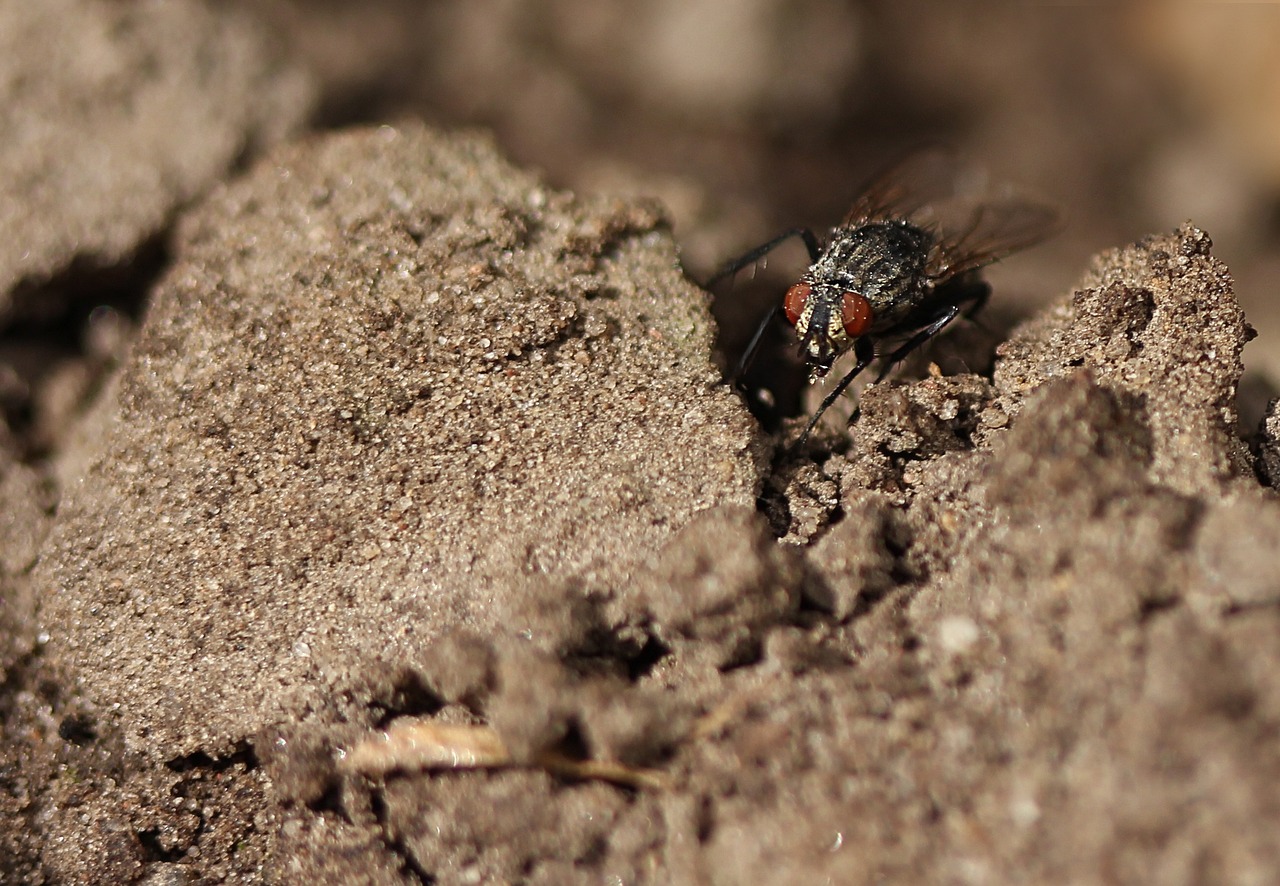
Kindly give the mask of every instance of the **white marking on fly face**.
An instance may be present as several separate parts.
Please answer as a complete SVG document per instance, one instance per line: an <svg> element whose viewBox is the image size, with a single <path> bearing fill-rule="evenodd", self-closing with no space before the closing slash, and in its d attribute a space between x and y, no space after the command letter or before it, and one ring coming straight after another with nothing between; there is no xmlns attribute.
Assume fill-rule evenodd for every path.
<svg viewBox="0 0 1280 886"><path fill-rule="evenodd" d="M832 343L835 347L837 351L843 351L847 347L851 340L844 327L842 312L832 311L828 319L828 335Z"/></svg>
<svg viewBox="0 0 1280 886"><path fill-rule="evenodd" d="M812 316L814 303L814 299L811 295L805 302L799 317L795 325L795 329L798 337L803 338L808 329Z"/></svg>

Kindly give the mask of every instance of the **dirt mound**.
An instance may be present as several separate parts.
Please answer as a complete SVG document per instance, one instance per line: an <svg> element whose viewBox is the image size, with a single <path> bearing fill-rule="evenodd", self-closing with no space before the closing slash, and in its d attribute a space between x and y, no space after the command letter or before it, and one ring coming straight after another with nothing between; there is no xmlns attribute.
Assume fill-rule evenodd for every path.
<svg viewBox="0 0 1280 886"><path fill-rule="evenodd" d="M1101 257L1078 291L1002 346L994 373L887 382L867 389L847 442L826 430L809 453L775 455L711 365L711 328L703 295L682 278L660 212L646 203L572 198L503 163L485 142L409 127L347 133L283 150L192 214L121 382L120 408L83 483L68 496L34 578L44 595L45 654L83 687L81 784L52 787L44 864L69 881L90 882L80 848L96 847L99 870L300 882L709 882L922 881L1251 880L1276 868L1280 624L1265 542L1280 536L1280 505L1259 489L1233 427L1240 350L1250 334L1206 234L1190 226Z"/></svg>

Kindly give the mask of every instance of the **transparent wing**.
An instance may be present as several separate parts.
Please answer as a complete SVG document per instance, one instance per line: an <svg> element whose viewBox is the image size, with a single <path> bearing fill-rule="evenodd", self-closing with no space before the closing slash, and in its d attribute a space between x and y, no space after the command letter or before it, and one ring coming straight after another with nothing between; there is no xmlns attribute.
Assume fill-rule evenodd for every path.
<svg viewBox="0 0 1280 886"><path fill-rule="evenodd" d="M939 146L917 151L880 172L867 184L842 221L842 226L854 226L861 223L890 219L906 219L931 204L947 200L955 195L963 174L963 169L954 151Z"/></svg>
<svg viewBox="0 0 1280 886"><path fill-rule="evenodd" d="M993 194L980 174L963 163L954 151L941 147L932 147L912 153L874 177L854 203L841 224L848 227L881 220L905 220L933 232L937 239L930 256L929 274L938 282L977 268L1043 240L1059 229L1058 213L1050 207L1017 196Z"/></svg>
<svg viewBox="0 0 1280 886"><path fill-rule="evenodd" d="M1059 228L1059 215L1053 208L1018 197L999 197L928 209L918 221L936 231L938 240L930 256L929 273L936 281L948 279L993 262L1013 252L1026 248L1047 238Z"/></svg>

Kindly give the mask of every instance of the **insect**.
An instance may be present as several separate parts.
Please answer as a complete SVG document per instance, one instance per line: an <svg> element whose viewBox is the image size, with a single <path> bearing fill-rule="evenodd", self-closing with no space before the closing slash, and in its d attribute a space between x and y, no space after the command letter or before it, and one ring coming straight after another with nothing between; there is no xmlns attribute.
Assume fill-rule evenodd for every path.
<svg viewBox="0 0 1280 886"><path fill-rule="evenodd" d="M851 350L857 361L823 400L794 445L801 447L823 414L859 374L878 359L881 367L875 381L882 381L897 363L943 330L963 313L971 317L984 307L991 290L978 272L983 266L1044 239L1057 228L1057 213L1051 208L1016 197L970 197L957 194L958 168L953 154L936 150L914 154L872 180L838 226L822 241L806 227L792 228L729 262L707 282L708 287L756 263L784 241L798 236L808 250L811 264L778 305L760 322L732 376L737 382L754 360L768 326L780 316L794 328L813 384L825 377L838 357Z"/></svg>

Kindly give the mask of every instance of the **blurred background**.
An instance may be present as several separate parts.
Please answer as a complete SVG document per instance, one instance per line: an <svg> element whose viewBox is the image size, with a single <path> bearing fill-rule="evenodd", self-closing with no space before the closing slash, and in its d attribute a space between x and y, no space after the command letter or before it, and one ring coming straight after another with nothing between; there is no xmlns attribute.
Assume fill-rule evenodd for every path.
<svg viewBox="0 0 1280 886"><path fill-rule="evenodd" d="M301 46L325 81L319 123L331 126L414 114L442 124L487 127L516 161L542 168L557 185L654 194L670 208L686 268L696 279L776 232L800 224L822 229L837 222L868 175L920 144L940 142L955 147L998 182L1007 181L1060 207L1067 223L1054 241L993 269L993 312L1023 315L1072 287L1094 253L1192 220L1210 233L1259 337L1248 349L1242 423L1251 431L1280 375L1280 305L1271 294L1280 275L1280 6L1231 2L1025 3L939 3L892 0L466 0L430 3L384 0L380 3L281 3L273 10L274 23ZM776 255L751 287L741 281L715 303L728 352L740 347L751 323L805 265L802 248Z"/></svg>
<svg viewBox="0 0 1280 886"><path fill-rule="evenodd" d="M415 117L443 126L488 128L508 155L566 188L652 195L667 205L688 273L702 280L721 262L792 225L826 228L837 222L868 175L918 145L952 145L992 177L1061 207L1066 226L1058 237L993 269L995 326L1010 323L1070 289L1095 253L1192 220L1210 233L1259 337L1248 349L1241 426L1255 425L1280 376L1280 311L1272 294L1280 269L1280 13L1275 4L1146 1L1122 3L929 3L892 0L368 0L268 0L229 8L253 18L279 49L314 79L314 102L305 126L318 130ZM803 250L795 245L717 294L715 309L729 354L740 347L752 324L805 265Z"/></svg>

